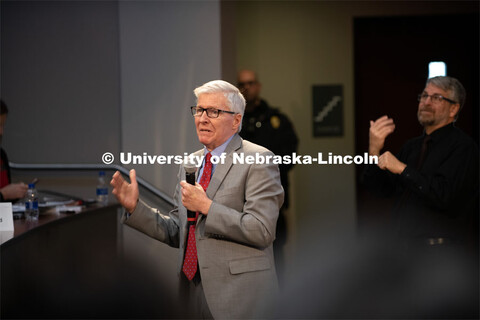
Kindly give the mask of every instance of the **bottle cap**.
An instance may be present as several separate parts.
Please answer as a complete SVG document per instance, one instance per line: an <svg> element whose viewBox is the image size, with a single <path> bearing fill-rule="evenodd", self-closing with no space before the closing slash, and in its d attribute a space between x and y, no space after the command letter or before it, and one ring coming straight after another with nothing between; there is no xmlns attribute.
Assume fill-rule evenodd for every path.
<svg viewBox="0 0 480 320"><path fill-rule="evenodd" d="M29 185L28 183L28 188L30 189L34 189L35 188L35 184L34 183L30 183Z"/></svg>
<svg viewBox="0 0 480 320"><path fill-rule="evenodd" d="M105 171L99 171L99 176L105 176Z"/></svg>

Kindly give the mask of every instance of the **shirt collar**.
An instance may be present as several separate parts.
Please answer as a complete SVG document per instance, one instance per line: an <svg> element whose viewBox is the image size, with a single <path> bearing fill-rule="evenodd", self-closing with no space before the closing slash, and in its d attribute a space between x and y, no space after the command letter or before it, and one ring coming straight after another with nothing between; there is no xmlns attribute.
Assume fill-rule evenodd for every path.
<svg viewBox="0 0 480 320"><path fill-rule="evenodd" d="M434 131L430 134L432 141L437 141L442 139L446 136L452 131L454 127L454 123L452 122ZM424 136L425 138L426 134L424 131Z"/></svg>

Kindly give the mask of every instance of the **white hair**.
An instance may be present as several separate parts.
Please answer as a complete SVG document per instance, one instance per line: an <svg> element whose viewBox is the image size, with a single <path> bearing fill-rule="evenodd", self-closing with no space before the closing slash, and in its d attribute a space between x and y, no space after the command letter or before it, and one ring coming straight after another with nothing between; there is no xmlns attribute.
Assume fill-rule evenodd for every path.
<svg viewBox="0 0 480 320"><path fill-rule="evenodd" d="M227 82L222 80L213 80L202 85L194 90L194 93L198 101L199 96L203 94L212 93L223 93L227 100L228 106L232 111L241 114L243 121L243 117L246 103L245 99L241 93L238 88ZM238 132L240 132L242 125L242 120L239 126Z"/></svg>

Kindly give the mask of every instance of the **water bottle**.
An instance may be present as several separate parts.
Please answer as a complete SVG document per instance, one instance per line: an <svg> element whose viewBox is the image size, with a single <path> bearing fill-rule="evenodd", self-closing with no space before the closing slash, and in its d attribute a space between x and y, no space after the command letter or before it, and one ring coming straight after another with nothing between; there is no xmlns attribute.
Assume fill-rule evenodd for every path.
<svg viewBox="0 0 480 320"><path fill-rule="evenodd" d="M38 198L38 194L35 187L35 184L32 183L28 185L28 189L26 197L25 206L25 216L26 220L38 220L39 215Z"/></svg>
<svg viewBox="0 0 480 320"><path fill-rule="evenodd" d="M105 173L104 171L100 171L98 177L98 182L96 190L96 197L97 203L101 205L102 206L106 206L108 203L108 187L105 181Z"/></svg>

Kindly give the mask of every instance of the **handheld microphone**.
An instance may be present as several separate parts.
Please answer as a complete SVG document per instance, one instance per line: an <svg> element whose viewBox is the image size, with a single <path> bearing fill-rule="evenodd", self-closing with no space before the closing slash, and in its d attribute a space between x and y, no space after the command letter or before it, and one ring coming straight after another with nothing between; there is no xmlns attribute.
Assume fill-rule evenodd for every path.
<svg viewBox="0 0 480 320"><path fill-rule="evenodd" d="M184 164L185 174L186 178L186 182L192 185L195 185L195 175L197 168L194 164L187 161ZM195 224L196 212L191 211L187 209L187 213L188 225Z"/></svg>

